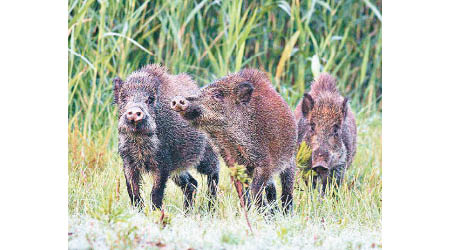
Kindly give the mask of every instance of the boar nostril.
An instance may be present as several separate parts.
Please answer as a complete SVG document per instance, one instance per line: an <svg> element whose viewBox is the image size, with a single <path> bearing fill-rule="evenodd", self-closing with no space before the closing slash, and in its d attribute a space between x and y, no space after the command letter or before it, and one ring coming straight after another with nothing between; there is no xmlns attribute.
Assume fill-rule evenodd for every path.
<svg viewBox="0 0 450 250"><path fill-rule="evenodd" d="M132 112L130 111L129 110L128 115L132 115Z"/></svg>
<svg viewBox="0 0 450 250"><path fill-rule="evenodd" d="M141 116L141 112L138 112L136 113L139 118Z"/></svg>
<svg viewBox="0 0 450 250"><path fill-rule="evenodd" d="M184 97L180 96L177 96L173 98L171 102L171 109L177 112L186 111L186 110L188 103Z"/></svg>

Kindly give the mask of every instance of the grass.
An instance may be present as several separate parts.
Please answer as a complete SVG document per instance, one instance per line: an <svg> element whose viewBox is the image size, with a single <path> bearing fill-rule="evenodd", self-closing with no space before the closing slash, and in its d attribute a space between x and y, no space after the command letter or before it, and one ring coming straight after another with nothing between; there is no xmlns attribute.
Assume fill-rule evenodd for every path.
<svg viewBox="0 0 450 250"><path fill-rule="evenodd" d="M185 0L163 1L115 1L69 0L68 41L69 58L68 107L69 155L68 159L69 177L69 248L156 248L165 246L171 248L266 248L283 246L289 248L362 248L381 247L381 101L381 1L328 0L284 1L197 1ZM254 67L266 70L274 85L293 109L314 76L323 71L330 72L338 78L338 87L351 101L352 108L357 115L358 133L358 149L356 158L336 198L327 196L321 201L316 190L311 190L299 181L295 190L294 215L285 217L279 214L270 219L251 210L248 217L256 234L249 233L235 192L230 182L229 171L222 163L219 196L215 211L208 211L205 193L206 180L193 170L200 187L193 212L185 216L182 210L182 193L173 183L169 182L164 201L166 217L161 222L159 213L146 210L140 213L131 208L121 167L121 160L117 153L117 121L113 98L111 80L116 76L124 77L146 63L162 63L172 72L188 72L202 85L226 74L247 67ZM146 176L142 194L148 205L151 186L150 176Z"/></svg>
<svg viewBox="0 0 450 250"><path fill-rule="evenodd" d="M168 219L165 228L160 221L160 213L144 210L141 214L131 207L123 176L120 158L114 150L104 147L106 138L96 138L96 146L77 135L77 130L70 132L69 189L69 239L69 248L102 247L147 247L159 242L168 246L178 248L225 248L234 246L259 248L268 246L303 247L307 248L321 246L325 248L369 247L381 245L381 206L382 202L381 159L381 120L379 114L364 118L360 115L358 119L358 150L354 164L347 174L342 188L338 192L337 199L327 195L322 201L316 190L309 189L299 180L294 195L294 212L292 216L275 215L274 218L266 218L251 209L248 216L256 235L251 235L241 212L238 198L229 179L229 170L222 164L217 207L215 211L207 211L206 179L192 170L199 183L199 189L193 212L187 215L182 212L183 202L181 190L170 181L166 190L164 204L166 215ZM148 174L144 179L143 195L148 205L151 189L151 178Z"/></svg>

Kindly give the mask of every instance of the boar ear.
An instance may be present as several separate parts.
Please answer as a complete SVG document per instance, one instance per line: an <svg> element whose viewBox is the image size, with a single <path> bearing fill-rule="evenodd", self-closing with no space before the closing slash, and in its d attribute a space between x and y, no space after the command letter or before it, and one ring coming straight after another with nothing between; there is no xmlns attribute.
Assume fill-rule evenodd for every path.
<svg viewBox="0 0 450 250"><path fill-rule="evenodd" d="M345 118L347 114L348 110L348 99L349 98L345 97L342 105L343 118Z"/></svg>
<svg viewBox="0 0 450 250"><path fill-rule="evenodd" d="M117 77L113 79L114 91L114 103L116 103L117 104L119 100L119 96L120 90L122 86L123 82L119 77Z"/></svg>
<svg viewBox="0 0 450 250"><path fill-rule="evenodd" d="M236 91L239 101L243 103L248 103L250 100L254 89L253 85L249 82L241 82L237 87Z"/></svg>
<svg viewBox="0 0 450 250"><path fill-rule="evenodd" d="M305 93L302 102L302 110L303 116L305 116L306 118L307 115L312 109L314 105L314 101L312 97L307 93Z"/></svg>

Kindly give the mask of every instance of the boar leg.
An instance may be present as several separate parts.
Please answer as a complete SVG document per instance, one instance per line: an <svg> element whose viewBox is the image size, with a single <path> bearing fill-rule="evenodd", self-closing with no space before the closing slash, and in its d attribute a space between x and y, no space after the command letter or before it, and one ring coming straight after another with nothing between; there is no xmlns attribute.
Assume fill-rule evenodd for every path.
<svg viewBox="0 0 450 250"><path fill-rule="evenodd" d="M141 176L139 170L133 167L126 163L124 165L124 173L126 181L127 189L131 202L132 205L139 208L140 209L142 209L143 205L143 203L142 199L140 195L140 188Z"/></svg>
<svg viewBox="0 0 450 250"><path fill-rule="evenodd" d="M186 171L172 177L172 179L175 183L177 185L183 190L184 196L184 208L187 209L191 208L193 204L193 201L195 193L197 186L197 181Z"/></svg>
<svg viewBox="0 0 450 250"><path fill-rule="evenodd" d="M335 178L336 182L336 187L339 187L341 184L343 180L346 169L346 167L343 163L343 165L340 165L334 169L333 169L332 173L332 177Z"/></svg>
<svg viewBox="0 0 450 250"><path fill-rule="evenodd" d="M244 204L246 204L247 210L249 210L251 205L251 189L249 185L245 186L244 184L243 187ZM248 177L253 178L253 174L254 170L253 168L246 167L246 172Z"/></svg>
<svg viewBox="0 0 450 250"><path fill-rule="evenodd" d="M280 173L280 176L282 188L281 200L284 213L290 212L292 211L293 195L294 182L295 174L295 162L292 162L289 167L284 170Z"/></svg>
<svg viewBox="0 0 450 250"><path fill-rule="evenodd" d="M208 197L208 208L212 208L216 199L217 189L219 181L219 161L216 155L213 151L209 144L205 147L205 152L202 159L197 167L198 172L202 174L207 175L208 191L207 195Z"/></svg>
<svg viewBox="0 0 450 250"><path fill-rule="evenodd" d="M254 204L259 208L263 207L262 206L262 192L263 190L271 179L271 177L268 172L269 168L264 169L261 167L256 167L254 171L253 176L253 180L251 184L252 199L254 200Z"/></svg>
<svg viewBox="0 0 450 250"><path fill-rule="evenodd" d="M321 194L322 198L325 195L327 186L330 185L336 189L339 188L343 180L344 175L345 171L345 165L340 165L335 168L331 170L327 171L323 173L320 173L320 177L322 181L322 185ZM331 193L334 197L335 193L335 192ZM336 191L338 190L333 190Z"/></svg>
<svg viewBox="0 0 450 250"><path fill-rule="evenodd" d="M217 193L218 184L219 180L219 173L215 173L207 176L208 190L208 207L211 208L212 208L216 199Z"/></svg>
<svg viewBox="0 0 450 250"><path fill-rule="evenodd" d="M315 175L312 177L312 188L313 190L316 189L318 181L319 181L320 177L321 176Z"/></svg>
<svg viewBox="0 0 450 250"><path fill-rule="evenodd" d="M267 202L270 206L271 205L275 206L274 209L272 209L271 210L272 213L276 212L274 210L275 208L276 209L276 189L275 184L273 178L271 178L271 179L267 184L265 188L265 191Z"/></svg>
<svg viewBox="0 0 450 250"><path fill-rule="evenodd" d="M243 189L244 203L246 205L247 209L250 209L251 201L250 193L251 191L249 187L245 187L244 185Z"/></svg>
<svg viewBox="0 0 450 250"><path fill-rule="evenodd" d="M334 189L331 195L337 199L336 193L338 190L338 189L342 183L346 169L345 165L339 165L330 172L328 179L328 185L333 185L331 186L335 188Z"/></svg>
<svg viewBox="0 0 450 250"><path fill-rule="evenodd" d="M326 187L327 189L328 184L331 180L331 177L329 171L327 171L325 172L320 174L322 182L322 187L320 191L321 197L324 197L326 192Z"/></svg>
<svg viewBox="0 0 450 250"><path fill-rule="evenodd" d="M153 175L153 186L151 194L153 208L161 209L165 186L169 176L167 172L161 171L155 171ZM159 166L163 169L165 168L161 166Z"/></svg>

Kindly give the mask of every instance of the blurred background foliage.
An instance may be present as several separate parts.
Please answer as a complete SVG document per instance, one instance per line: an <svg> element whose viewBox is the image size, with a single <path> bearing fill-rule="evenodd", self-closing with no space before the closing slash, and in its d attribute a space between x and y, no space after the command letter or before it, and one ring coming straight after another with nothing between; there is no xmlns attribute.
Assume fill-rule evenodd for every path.
<svg viewBox="0 0 450 250"><path fill-rule="evenodd" d="M102 133L102 146L111 145L110 140L116 138L110 134L115 128L115 108L113 104L113 93L111 80L116 76L125 77L145 64L162 63L173 73L188 72L201 85L246 67L254 67L267 72L276 88L293 109L316 75L321 72L329 72L337 77L339 89L350 98L352 107L358 113L372 114L381 112L382 90L381 76L382 22L380 0L297 0L285 1L263 0L249 1L245 0L227 1L196 0L146 1L134 0L122 1L69 0L68 41L69 132L77 133L77 137L89 138Z"/></svg>

